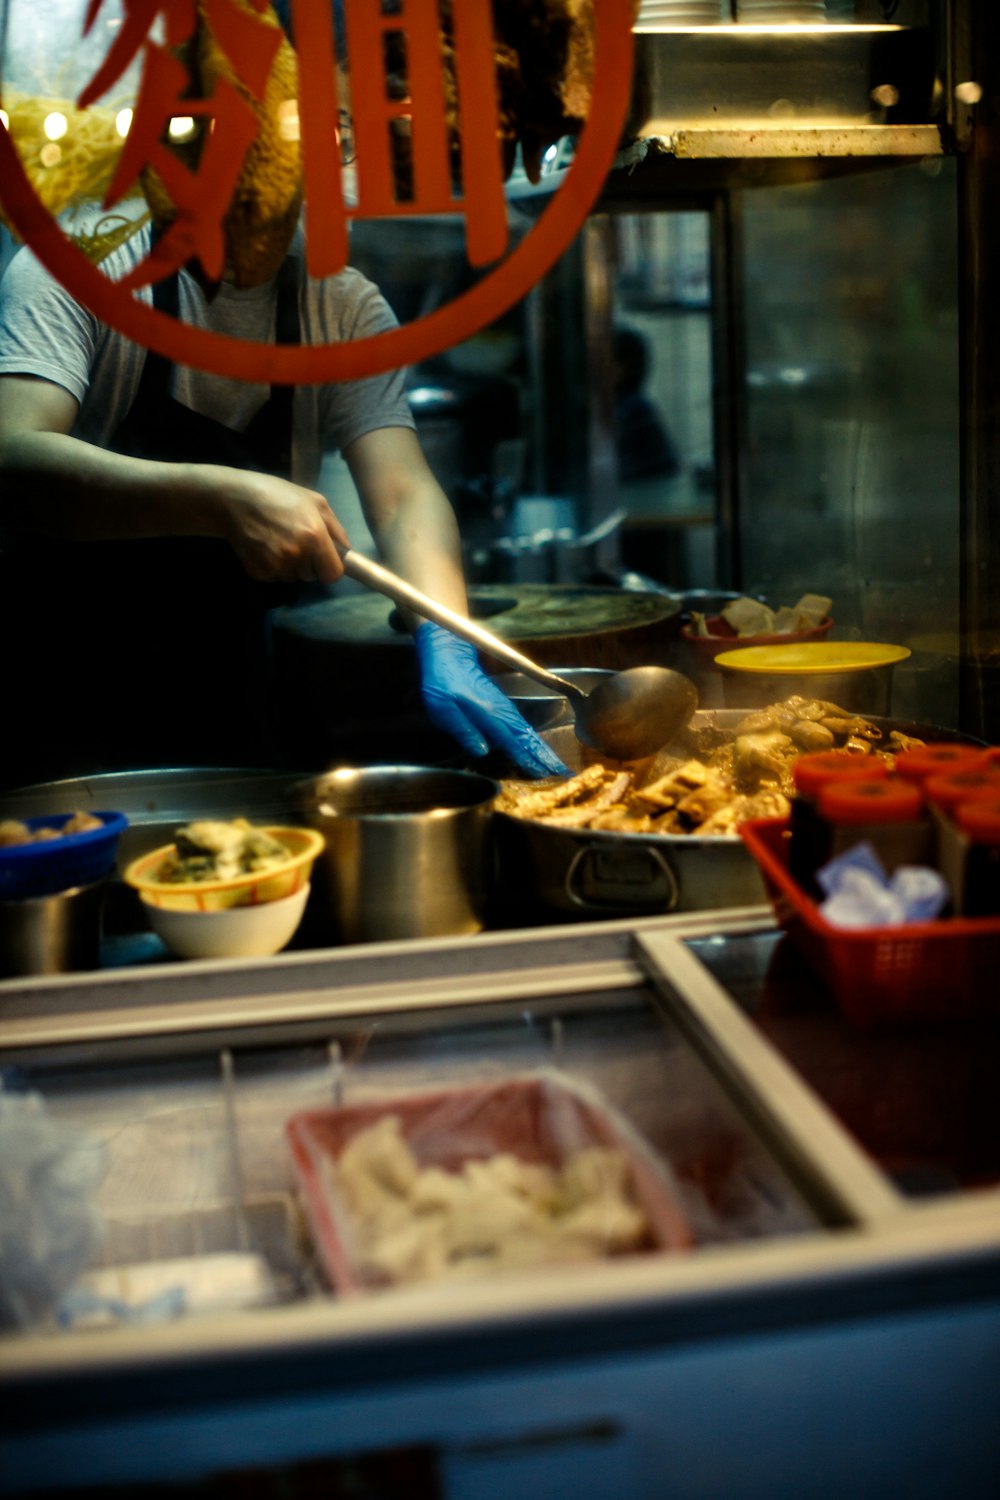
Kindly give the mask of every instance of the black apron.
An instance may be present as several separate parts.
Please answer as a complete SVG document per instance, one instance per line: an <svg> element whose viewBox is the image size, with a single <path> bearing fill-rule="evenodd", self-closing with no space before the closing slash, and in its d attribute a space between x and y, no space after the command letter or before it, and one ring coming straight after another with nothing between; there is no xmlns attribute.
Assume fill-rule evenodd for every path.
<svg viewBox="0 0 1000 1500"><path fill-rule="evenodd" d="M11 786L95 772L171 766L271 765L278 757L267 644L267 611L294 596L294 588L250 581L227 543L211 539L175 538L65 544L27 537L5 554L0 572L0 627L3 631L8 731L0 731L4 784ZM136 399L109 446L122 453L160 461L220 464L290 477L293 387L277 387L243 433L234 432L180 404L170 393L172 366L165 358L148 351ZM296 264L288 260L278 276L277 341L299 341ZM178 292L175 277L154 288L154 305L176 316Z"/></svg>

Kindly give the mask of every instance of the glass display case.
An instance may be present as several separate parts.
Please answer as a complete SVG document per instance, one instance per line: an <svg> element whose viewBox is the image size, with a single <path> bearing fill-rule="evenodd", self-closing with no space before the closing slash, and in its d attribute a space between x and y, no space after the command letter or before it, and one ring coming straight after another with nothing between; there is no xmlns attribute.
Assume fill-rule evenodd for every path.
<svg viewBox="0 0 1000 1500"><path fill-rule="evenodd" d="M845 1036L793 968L786 973L767 912L753 909L506 935L282 955L268 963L185 964L29 981L4 993L4 1101L33 1099L42 1121L100 1159L89 1204L101 1228L90 1261L41 1318L2 1337L6 1488L11 1494L144 1484L226 1486L236 1471L261 1475L417 1445L446 1494L469 1493L473 1475L577 1475L583 1454L638 1475L636 1493L648 1493L704 1378L720 1384L683 1442L704 1444L717 1423L752 1424L756 1401L734 1373L745 1356L802 1428L780 1444L757 1432L748 1494L814 1464L816 1400L830 1401L846 1377L858 1386L833 1422L852 1422L890 1359L899 1405L880 1440L887 1472L911 1473L907 1434L919 1411L962 1399L962 1435L935 1433L945 1462L963 1472L959 1447L992 1454L988 1369L1000 1320L995 1110L981 1090L995 1055L995 1030L968 1047L944 1031L882 1052ZM687 1246L334 1295L287 1147L286 1122L305 1111L366 1105L523 1079L553 1079L594 1099L659 1163L691 1234ZM899 1392L901 1351L915 1335L934 1356L935 1378ZM809 1416L790 1350L810 1360ZM936 1100L925 1098L931 1056L939 1069ZM650 1403L673 1413L659 1436Z"/></svg>

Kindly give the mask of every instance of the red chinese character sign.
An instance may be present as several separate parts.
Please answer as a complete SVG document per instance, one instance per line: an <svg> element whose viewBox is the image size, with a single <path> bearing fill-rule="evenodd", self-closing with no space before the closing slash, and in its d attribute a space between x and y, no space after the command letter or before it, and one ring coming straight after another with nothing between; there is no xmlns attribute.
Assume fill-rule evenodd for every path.
<svg viewBox="0 0 1000 1500"><path fill-rule="evenodd" d="M344 0L342 37L321 0L291 0L293 54L267 0L123 0L123 17L110 50L77 102L83 108L108 93L137 56L143 67L131 126L104 200L109 209L141 185L161 227L150 254L126 281L114 283L66 235L35 193L6 129L0 129L0 190L6 219L59 280L103 321L176 362L243 380L299 384L358 378L420 361L477 333L521 299L570 245L595 201L614 159L630 97L633 6L620 0L592 0L592 107L576 141L573 159L538 221L513 249L509 246L492 0L398 0L388 15L380 0ZM389 333L351 343L297 347L256 344L189 327L150 307L135 290L192 263L208 282L246 267L246 285L274 273L301 213L310 276L335 275L348 261L349 221L459 213L463 216L467 259L482 275L472 288L435 311ZM337 141L343 114L337 89L344 42L350 61L357 200L346 203ZM170 121L190 116L198 134L197 149L186 154L165 143ZM386 65L394 50L405 57L405 88L390 87ZM253 233L237 217L249 181L255 193ZM196 38L202 65L197 96L189 70ZM91 29L103 0L87 0L83 29ZM259 212L264 195L271 218L262 231ZM447 66L443 66L442 17L447 21ZM152 40L157 22L162 23L162 43Z"/></svg>

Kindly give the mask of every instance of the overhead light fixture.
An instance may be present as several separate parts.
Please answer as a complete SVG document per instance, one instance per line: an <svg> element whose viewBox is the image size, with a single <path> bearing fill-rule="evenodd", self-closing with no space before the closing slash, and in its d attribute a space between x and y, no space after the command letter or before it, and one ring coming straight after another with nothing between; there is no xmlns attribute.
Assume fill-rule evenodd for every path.
<svg viewBox="0 0 1000 1500"><path fill-rule="evenodd" d="M43 131L48 140L56 141L62 138L68 131L68 122L66 116L60 111L55 111L48 114L43 121Z"/></svg>

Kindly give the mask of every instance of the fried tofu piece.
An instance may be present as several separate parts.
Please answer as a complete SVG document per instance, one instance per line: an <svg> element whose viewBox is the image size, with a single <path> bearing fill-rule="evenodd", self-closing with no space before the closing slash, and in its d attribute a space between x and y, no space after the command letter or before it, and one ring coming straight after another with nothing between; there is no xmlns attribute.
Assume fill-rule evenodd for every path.
<svg viewBox="0 0 1000 1500"><path fill-rule="evenodd" d="M657 781L635 789L635 796L641 801L669 809L674 808L685 796L702 787L709 781L711 773L708 767L696 760L689 760Z"/></svg>
<svg viewBox="0 0 1000 1500"><path fill-rule="evenodd" d="M704 785L681 800L678 804L676 810L679 819L684 821L694 828L698 828L732 801L732 788L720 780L708 780Z"/></svg>
<svg viewBox="0 0 1000 1500"><path fill-rule="evenodd" d="M589 825L591 829L629 833L650 833L660 831L657 823L651 815L640 813L624 805L617 805L597 813Z"/></svg>
<svg viewBox="0 0 1000 1500"><path fill-rule="evenodd" d="M736 834L739 824L747 820L768 817L788 817L790 810L790 801L783 793L773 790L766 790L753 795L741 795L731 799L723 805L695 831L703 835Z"/></svg>
<svg viewBox="0 0 1000 1500"><path fill-rule="evenodd" d="M604 809L620 802L627 792L631 783L629 772L609 773L605 771L601 783L595 786L588 786L586 797L576 799L571 805L554 808L547 816L547 821L557 826L590 826L593 818Z"/></svg>
<svg viewBox="0 0 1000 1500"><path fill-rule="evenodd" d="M601 764L593 764L572 778L542 783L533 782L505 781L501 783L501 792L495 804L498 810L514 813L518 816L529 818L545 816L559 808L573 802L602 785L607 773Z"/></svg>

